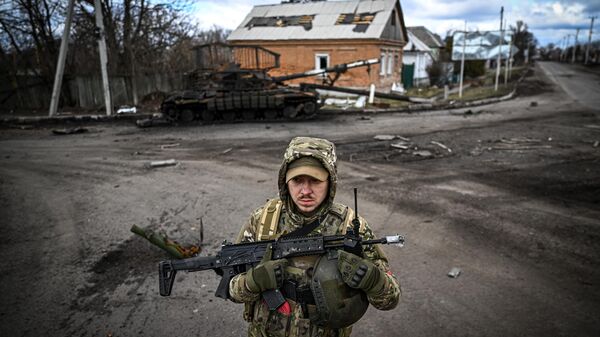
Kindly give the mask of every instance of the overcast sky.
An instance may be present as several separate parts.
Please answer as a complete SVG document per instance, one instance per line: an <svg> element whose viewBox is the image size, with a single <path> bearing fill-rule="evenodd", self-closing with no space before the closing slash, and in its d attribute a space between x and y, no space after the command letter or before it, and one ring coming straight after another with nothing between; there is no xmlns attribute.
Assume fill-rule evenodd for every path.
<svg viewBox="0 0 600 337"><path fill-rule="evenodd" d="M542 46L552 43L558 44L568 34L575 36L577 28L581 28L578 38L580 42L587 41L590 27L590 16L600 16L600 0L573 0L569 1L555 0L401 0L406 26L424 26L444 38L448 31L460 30L464 29L464 22L467 21L468 30L498 30L500 23L500 7L504 6L504 15L509 25L514 25L517 20L523 20L534 34ZM276 4L282 2L275 0L197 0L194 11L193 16L204 29L208 29L215 25L234 30L238 26L254 5L265 4ZM596 32L600 32L600 26L598 18L594 24ZM600 34L594 33L593 40L600 40ZM575 37L570 37L571 45Z"/></svg>

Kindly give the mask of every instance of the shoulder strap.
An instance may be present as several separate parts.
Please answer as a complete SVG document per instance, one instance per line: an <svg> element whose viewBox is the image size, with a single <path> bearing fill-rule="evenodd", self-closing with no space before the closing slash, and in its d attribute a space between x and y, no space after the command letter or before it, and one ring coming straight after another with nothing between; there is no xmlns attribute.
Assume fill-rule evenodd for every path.
<svg viewBox="0 0 600 337"><path fill-rule="evenodd" d="M268 240L273 238L277 231L278 224L282 206L283 202L277 198L268 201L263 210L261 215L259 227L256 233L256 241L264 240Z"/></svg>

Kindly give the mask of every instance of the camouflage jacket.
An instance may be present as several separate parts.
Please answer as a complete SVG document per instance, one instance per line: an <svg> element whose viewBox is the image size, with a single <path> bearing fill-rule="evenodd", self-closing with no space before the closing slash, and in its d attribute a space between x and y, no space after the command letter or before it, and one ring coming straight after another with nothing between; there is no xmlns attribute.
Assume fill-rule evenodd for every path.
<svg viewBox="0 0 600 337"><path fill-rule="evenodd" d="M334 235L344 233L349 224L345 222L347 213L351 211L347 206L333 202L337 181L335 149L332 143L316 138L299 137L293 139L285 153L279 179L279 188L282 205L276 233L271 237L277 237L291 232L313 221L317 217L321 220L320 225L310 234ZM309 337L350 336L352 327L336 330L312 324L309 316L312 309L308 304L308 315L293 301L288 299L290 312L270 311L257 293L249 292L245 280L246 274L242 273L233 278L230 284L230 295L232 300L245 304L244 319L249 322L248 336L295 336ZM288 164L303 156L312 156L318 159L329 172L329 195L312 217L306 217L296 211L287 191L285 176ZM381 293L368 296L369 303L379 310L391 310L397 305L401 292L399 282L390 270L386 256L378 245L364 247L364 256L376 265L386 276L386 284ZM286 277L295 281L300 285L309 284L313 267L318 257L309 256L289 259L289 265L286 269ZM240 231L235 242L250 242L260 240L258 230L266 205L255 209ZM374 234L366 221L360 216L361 226L360 235L366 240L374 238Z"/></svg>

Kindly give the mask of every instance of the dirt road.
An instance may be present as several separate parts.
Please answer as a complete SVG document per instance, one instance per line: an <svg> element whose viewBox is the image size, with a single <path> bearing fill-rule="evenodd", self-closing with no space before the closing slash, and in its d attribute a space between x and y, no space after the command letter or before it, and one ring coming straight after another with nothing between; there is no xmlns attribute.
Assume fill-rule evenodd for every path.
<svg viewBox="0 0 600 337"><path fill-rule="evenodd" d="M167 256L128 231L132 224L161 229L183 243L197 243L200 217L205 229L204 255L214 253L225 238L231 240L251 211L277 192L275 179L284 147L294 135L323 136L337 143L340 175L339 201L352 205L352 187L359 187L360 210L379 235L401 233L408 239L405 248L384 247L403 286L403 300L396 310L383 312L371 308L355 328L356 336L600 336L600 146L600 112L575 101L537 68L534 75L526 80L517 99L493 105L462 110L429 112L416 114L332 115L311 121L291 123L263 123L138 129L128 124L92 125L88 133L55 137L48 128L29 130L1 128L0 145L0 259L0 330L2 336L243 336L246 325L241 318L242 306L213 297L219 278L211 272L180 274L170 299L158 296L157 263ZM178 166L150 169L145 166L149 161L172 158L179 162ZM400 135L410 140L377 141L373 137L380 134ZM445 276L453 266L463 270L455 280Z"/></svg>

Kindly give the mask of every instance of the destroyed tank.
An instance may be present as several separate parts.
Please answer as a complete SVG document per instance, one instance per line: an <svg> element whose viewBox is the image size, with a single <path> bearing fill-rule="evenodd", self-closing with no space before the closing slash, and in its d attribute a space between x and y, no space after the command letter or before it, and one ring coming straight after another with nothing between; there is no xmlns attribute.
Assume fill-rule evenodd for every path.
<svg viewBox="0 0 600 337"><path fill-rule="evenodd" d="M195 47L197 69L187 76L187 86L192 89L174 93L162 102L161 111L168 120L185 123L195 121L207 122L244 120L244 121L306 118L315 117L321 105L319 93L314 89L287 86L282 83L288 80L335 72L335 79L349 68L373 64L379 61L375 59L339 65L329 68L276 77L269 76L267 71L279 67L279 54L258 46L236 46L220 43L213 43Z"/></svg>

